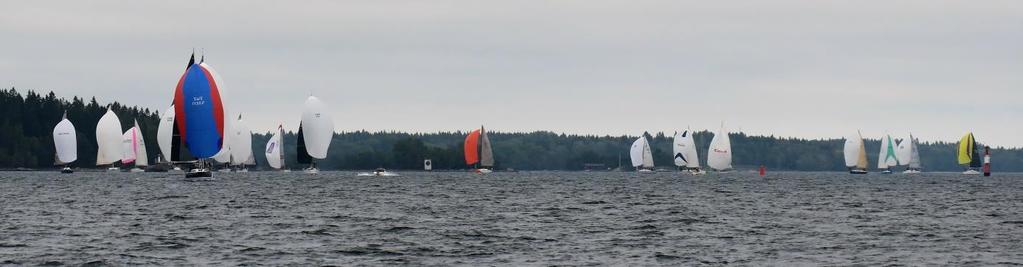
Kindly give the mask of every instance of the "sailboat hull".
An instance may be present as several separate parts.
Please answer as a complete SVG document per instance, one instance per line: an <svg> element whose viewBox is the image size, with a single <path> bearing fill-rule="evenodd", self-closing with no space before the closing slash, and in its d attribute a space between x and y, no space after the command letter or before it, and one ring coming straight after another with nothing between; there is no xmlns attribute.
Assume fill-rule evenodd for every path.
<svg viewBox="0 0 1023 267"><path fill-rule="evenodd" d="M869 173L865 170L850 170L849 173L852 174L866 174Z"/></svg>

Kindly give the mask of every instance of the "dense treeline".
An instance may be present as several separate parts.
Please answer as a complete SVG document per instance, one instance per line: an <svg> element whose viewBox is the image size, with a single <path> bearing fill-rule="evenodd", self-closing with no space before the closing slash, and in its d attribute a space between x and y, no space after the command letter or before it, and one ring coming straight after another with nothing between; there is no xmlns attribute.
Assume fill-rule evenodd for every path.
<svg viewBox="0 0 1023 267"><path fill-rule="evenodd" d="M23 97L15 88L0 89L0 154L0 167L7 168L23 167L39 168L53 165L55 150L52 136L53 128L61 119L65 111L75 127L78 143L78 159L73 165L83 167L94 165L97 154L96 131L96 124L109 107L118 115L123 131L132 127L136 118L147 141L147 155L156 155L159 150L155 142L156 128L158 120L156 113L149 110L125 106L119 103L100 104L94 97L86 103L84 99L75 97L70 100L58 98L51 92L44 96L32 91L27 91Z"/></svg>
<svg viewBox="0 0 1023 267"><path fill-rule="evenodd" d="M155 157L160 153L155 140L158 115L155 111L124 106L118 103L101 104L92 98L88 103L77 97L68 100L57 98L52 92L44 96L30 91L23 96L13 89L0 90L0 157L0 168L44 168L52 165L54 152L52 130L65 110L76 128L79 142L79 159L74 165L81 167L94 166L96 152L95 125L108 106L119 116L123 129L128 129L137 118L146 141L148 156ZM462 155L465 132L417 133L353 131L337 133L333 138L327 159L317 163L322 169L371 169L379 167L394 169L422 169L423 159L432 159L435 169L466 169ZM608 168L630 169L628 149L636 136L567 135L541 131L526 133L490 133L498 169L539 170L581 170L585 164L602 164ZM842 149L844 139L813 140L767 136L751 136L741 133L732 133L733 166L740 169L751 169L762 164L773 170L836 171L845 170ZM956 171L961 169L954 160L955 143L921 143L919 149L924 169L930 171ZM648 136L657 168L672 169L671 134L658 132ZM994 171L1023 171L1023 149L993 149ZM256 133L253 137L253 149L259 168L265 169L264 147L270 133ZM290 132L285 135L286 160L289 168L300 168L296 162L296 135ZM706 152L713 134L704 130L694 135L702 165L706 165ZM869 161L874 168L880 144L879 140L866 140Z"/></svg>

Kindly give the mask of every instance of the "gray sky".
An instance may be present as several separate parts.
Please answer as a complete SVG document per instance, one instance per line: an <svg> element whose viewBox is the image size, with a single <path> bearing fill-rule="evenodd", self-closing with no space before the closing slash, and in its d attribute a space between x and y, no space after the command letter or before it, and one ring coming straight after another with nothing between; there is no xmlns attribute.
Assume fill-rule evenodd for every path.
<svg viewBox="0 0 1023 267"><path fill-rule="evenodd" d="M18 87L51 90L62 96L96 96L100 102L117 101L163 110L171 100L172 91L193 47L206 48L207 60L224 77L232 106L242 111L256 132L268 131L280 122L295 130L304 100L311 92L330 106L338 130L391 130L424 132L466 130L483 125L498 131L550 130L555 132L621 135L681 129L716 129L722 120L731 129L760 134L814 138L842 137L860 128L866 137L876 138L886 131L901 137L910 131L923 140L953 141L971 129L980 141L1002 146L1023 146L1023 1L591 1L122 1L0 1L0 80Z"/></svg>

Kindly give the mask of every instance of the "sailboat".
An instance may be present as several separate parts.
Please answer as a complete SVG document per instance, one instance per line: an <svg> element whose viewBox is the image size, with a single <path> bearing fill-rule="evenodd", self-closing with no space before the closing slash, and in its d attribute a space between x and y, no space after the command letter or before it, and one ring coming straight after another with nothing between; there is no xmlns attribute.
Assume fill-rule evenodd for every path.
<svg viewBox="0 0 1023 267"><path fill-rule="evenodd" d="M964 166L966 169L962 174L973 175L977 175L981 173L977 169L981 167L981 159L977 150L977 146L976 141L971 131L962 137L958 145L957 154L957 159L959 164Z"/></svg>
<svg viewBox="0 0 1023 267"><path fill-rule="evenodd" d="M283 126L279 124L278 128L270 138L267 143L265 147L265 157L269 166L274 169L283 169L286 171L288 170L283 168L285 168L285 163L283 149L283 139L284 133Z"/></svg>
<svg viewBox="0 0 1023 267"><path fill-rule="evenodd" d="M471 166L475 172L483 174L491 173L495 162L491 142L483 126L481 128L473 131L468 134L464 142L464 152L466 164Z"/></svg>
<svg viewBox="0 0 1023 267"><path fill-rule="evenodd" d="M194 64L194 53L185 72L181 77L176 87L174 96L175 120L177 127L180 131L180 137L191 156L197 158L192 168L186 174L186 178L199 177L212 177L210 159L222 151L225 145L225 128L230 125L225 123L225 111L217 82L211 68L204 64Z"/></svg>
<svg viewBox="0 0 1023 267"><path fill-rule="evenodd" d="M96 131L97 144L98 146L96 161L96 166L108 166L108 171L120 171L113 164L121 160L122 152L121 148L122 136L121 125L119 119L112 109L108 108L107 112L101 117L97 124Z"/></svg>
<svg viewBox="0 0 1023 267"><path fill-rule="evenodd" d="M73 171L69 165L77 160L77 139L74 125L67 119L67 113L65 110L61 121L54 127L53 134L55 149L55 165L63 166L61 173L72 173Z"/></svg>
<svg viewBox="0 0 1023 267"><path fill-rule="evenodd" d="M180 134L174 121L174 106L173 104L160 116L160 123L157 127L157 144L160 148L160 157L162 158L163 164L169 164L174 167L174 171L181 171L181 168L174 166L173 162L178 161L178 158L181 152L174 149L175 148L180 147Z"/></svg>
<svg viewBox="0 0 1023 267"><path fill-rule="evenodd" d="M707 161L707 165L714 170L719 171L728 171L732 169L732 154L729 136L727 131L724 127L722 122L722 125L718 132L714 135L708 150Z"/></svg>
<svg viewBox="0 0 1023 267"><path fill-rule="evenodd" d="M868 165L865 146L861 135L858 130L857 133L846 138L844 149L844 157L846 165L851 174L866 174Z"/></svg>
<svg viewBox="0 0 1023 267"><path fill-rule="evenodd" d="M232 164L234 164L239 171L245 170L247 164L250 159L254 160L252 153L252 134L246 123L242 120L242 116L239 114L237 121L233 124L234 130L233 132L234 136L230 139L235 143L232 145L231 152Z"/></svg>
<svg viewBox="0 0 1023 267"><path fill-rule="evenodd" d="M122 164L126 165L134 162L136 167L129 170L132 172L143 172L144 167L148 166L148 162L145 143L136 119L134 126L127 131L124 132L122 136L122 149L123 153L122 160Z"/></svg>
<svg viewBox="0 0 1023 267"><path fill-rule="evenodd" d="M305 102L298 133L297 155L299 164L310 164L304 171L312 174L319 173L314 160L319 159L325 159L334 133L334 124L328 112L326 105L314 96L309 96Z"/></svg>
<svg viewBox="0 0 1023 267"><path fill-rule="evenodd" d="M654 163L651 149L649 143L646 138L646 133L643 134L634 142L630 148L630 158L633 166L639 173L653 173Z"/></svg>
<svg viewBox="0 0 1023 267"><path fill-rule="evenodd" d="M877 168L883 170L881 174L891 174L892 172L891 167L898 166L899 164L899 160L896 154L895 143L889 134L886 134L881 140Z"/></svg>
<svg viewBox="0 0 1023 267"><path fill-rule="evenodd" d="M699 159L694 140L692 131L688 129L680 133L676 133L673 139L673 147L674 161L675 165L679 167L680 170L687 170L692 174L703 174L706 172L700 169Z"/></svg>
<svg viewBox="0 0 1023 267"><path fill-rule="evenodd" d="M909 136L901 141L898 146L899 155L898 156L900 165L904 165L908 168L902 173L911 174L921 172L921 162L918 149L918 140L909 133Z"/></svg>

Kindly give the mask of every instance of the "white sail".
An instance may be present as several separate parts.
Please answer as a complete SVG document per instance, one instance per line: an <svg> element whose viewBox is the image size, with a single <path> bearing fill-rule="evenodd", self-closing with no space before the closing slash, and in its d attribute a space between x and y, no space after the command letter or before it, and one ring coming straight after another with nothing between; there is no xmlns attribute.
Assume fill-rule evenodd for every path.
<svg viewBox="0 0 1023 267"><path fill-rule="evenodd" d="M909 136L903 139L899 144L898 149L898 153L899 165L903 165L910 169L917 170L921 168L921 163L919 153L917 140L910 133Z"/></svg>
<svg viewBox="0 0 1023 267"><path fill-rule="evenodd" d="M126 164L132 163L137 159L136 150L136 141L134 127L129 129L122 134L122 141L121 152L122 150L121 163Z"/></svg>
<svg viewBox="0 0 1023 267"><path fill-rule="evenodd" d="M630 149L630 154L632 165L637 168L644 165L644 149L648 148L645 136L642 136L636 140L632 145Z"/></svg>
<svg viewBox="0 0 1023 267"><path fill-rule="evenodd" d="M919 147L918 140L914 138L913 139L911 134L912 142L912 146L911 153L910 162L908 167L914 169L921 169L922 167L921 159L919 153Z"/></svg>
<svg viewBox="0 0 1023 267"><path fill-rule="evenodd" d="M76 132L74 126L66 117L66 111L63 118L54 128L53 135L56 152L56 156L55 163L59 165L69 164L77 160L77 141Z"/></svg>
<svg viewBox="0 0 1023 267"><path fill-rule="evenodd" d="M206 63L203 62L199 64L209 71L217 87L222 104L224 117L223 124L224 133L223 136L223 145L220 151L212 157L216 161L222 163L230 163L232 152L231 129L233 129L233 120L227 119L232 117L232 111L230 102L229 91L224 81L216 70Z"/></svg>
<svg viewBox="0 0 1023 267"><path fill-rule="evenodd" d="M246 123L242 119L240 115L233 126L234 128L232 140L234 141L231 150L233 160L232 164L239 165L245 164L248 159L252 157L252 134Z"/></svg>
<svg viewBox="0 0 1023 267"><path fill-rule="evenodd" d="M846 137L844 148L844 157L846 166L851 168L857 166L859 161L860 149L863 142L858 133Z"/></svg>
<svg viewBox="0 0 1023 267"><path fill-rule="evenodd" d="M708 149L707 164L709 167L715 170L727 170L732 169L732 153L730 145L730 141L727 130L722 126L720 130L715 134Z"/></svg>
<svg viewBox="0 0 1023 267"><path fill-rule="evenodd" d="M692 132L688 130L676 134L673 141L674 145L673 148L674 162L676 166L691 168L700 168L699 160Z"/></svg>
<svg viewBox="0 0 1023 267"><path fill-rule="evenodd" d="M139 167L143 167L148 166L148 157L145 142L140 127L135 119L133 128L136 141L134 151L135 149L136 160L135 165Z"/></svg>
<svg viewBox="0 0 1023 267"><path fill-rule="evenodd" d="M275 131L273 135L268 141L265 148L265 157L269 166L275 169L281 169L283 165L282 164L282 155L281 146L282 138L281 131Z"/></svg>
<svg viewBox="0 0 1023 267"><path fill-rule="evenodd" d="M494 158L491 143L486 131L481 127L480 146L480 166L485 167L494 167Z"/></svg>
<svg viewBox="0 0 1023 267"><path fill-rule="evenodd" d="M163 161L170 162L172 153L172 141L173 129L175 121L175 114L174 107L172 104L165 112L161 114L161 118L158 125L157 136L157 143L161 153Z"/></svg>
<svg viewBox="0 0 1023 267"><path fill-rule="evenodd" d="M98 165L106 165L111 164L120 160L122 155L122 134L120 122L118 118L111 109L108 108L107 112L101 117L97 124L96 131L96 135L98 148L96 160Z"/></svg>
<svg viewBox="0 0 1023 267"><path fill-rule="evenodd" d="M314 96L310 96L305 102L301 121L306 149L311 157L317 159L325 159L334 131L334 124L328 111L326 105Z"/></svg>
<svg viewBox="0 0 1023 267"><path fill-rule="evenodd" d="M898 159L895 150L895 146L894 142L890 136L886 134L885 136L881 138L881 145L879 150L879 154L877 167L880 169L888 169L889 167L898 166Z"/></svg>

